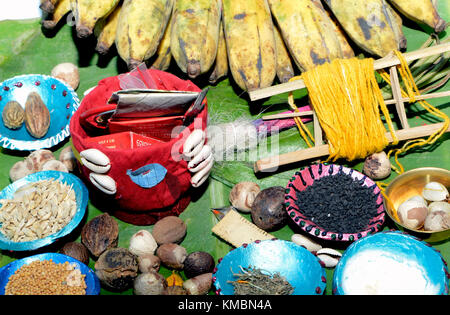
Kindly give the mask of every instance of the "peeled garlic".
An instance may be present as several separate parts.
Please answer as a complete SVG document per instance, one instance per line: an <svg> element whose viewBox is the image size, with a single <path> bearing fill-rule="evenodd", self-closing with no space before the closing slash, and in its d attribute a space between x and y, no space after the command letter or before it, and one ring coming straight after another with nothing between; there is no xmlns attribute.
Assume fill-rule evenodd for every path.
<svg viewBox="0 0 450 315"><path fill-rule="evenodd" d="M424 229L428 231L436 231L445 230L450 228L450 216L447 212L441 211L432 211L427 217L424 224Z"/></svg>
<svg viewBox="0 0 450 315"><path fill-rule="evenodd" d="M407 200L401 204L398 208L397 213L401 224L402 224L409 228L413 229L417 229L423 226L428 213L428 208L419 201L413 200Z"/></svg>
<svg viewBox="0 0 450 315"><path fill-rule="evenodd" d="M448 191L446 187L440 183L436 182L428 182L430 183L426 184L423 190L422 195L426 200L433 201L441 201L445 200L448 196L449 195Z"/></svg>
<svg viewBox="0 0 450 315"><path fill-rule="evenodd" d="M131 237L129 247L129 251L135 255L139 257L148 254L154 254L158 246L154 238L150 232L146 230L140 230Z"/></svg>

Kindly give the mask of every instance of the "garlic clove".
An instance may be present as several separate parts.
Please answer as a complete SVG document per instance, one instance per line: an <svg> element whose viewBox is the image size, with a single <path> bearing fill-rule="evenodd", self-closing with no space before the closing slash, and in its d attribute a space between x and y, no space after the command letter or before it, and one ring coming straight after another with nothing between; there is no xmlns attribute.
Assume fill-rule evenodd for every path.
<svg viewBox="0 0 450 315"><path fill-rule="evenodd" d="M402 224L409 228L413 229L417 229L423 226L423 225L428 213L428 208L419 201L410 200L402 203L398 208L397 213L401 224Z"/></svg>
<svg viewBox="0 0 450 315"><path fill-rule="evenodd" d="M450 215L450 203L443 201L437 201L429 204L428 208L430 213L437 211L443 211Z"/></svg>
<svg viewBox="0 0 450 315"><path fill-rule="evenodd" d="M423 190L422 195L426 200L433 201L442 201L446 199L448 197L449 193L446 187L440 183L438 182L430 182L425 185L425 186Z"/></svg>

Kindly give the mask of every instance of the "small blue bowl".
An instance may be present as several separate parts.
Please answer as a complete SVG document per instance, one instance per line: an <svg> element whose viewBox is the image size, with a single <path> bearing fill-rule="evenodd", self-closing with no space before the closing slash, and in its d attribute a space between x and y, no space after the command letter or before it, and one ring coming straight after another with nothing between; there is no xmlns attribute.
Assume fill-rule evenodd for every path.
<svg viewBox="0 0 450 315"><path fill-rule="evenodd" d="M18 102L24 109L29 92L36 92L40 95L50 112L50 126L46 135L42 138L37 139L31 136L28 132L24 123L20 128L13 130L6 127L0 118L0 146L12 150L26 150L31 151L46 148L51 148L70 136L69 126L70 120L74 112L78 109L80 102L76 93L68 84L56 78L50 76L35 74L30 74L10 78L0 83L0 116L7 102L14 100Z"/></svg>
<svg viewBox="0 0 450 315"><path fill-rule="evenodd" d="M77 208L75 215L67 225L57 232L38 240L22 242L14 242L1 233L0 234L0 249L15 251L28 251L37 249L50 244L60 238L69 234L79 225L85 214L89 197L88 191L85 185L79 178L72 174L58 171L41 171L26 176L16 181L9 185L0 192L0 199L12 199L16 190L30 183L43 180L54 179L66 184L71 185L75 193Z"/></svg>
<svg viewBox="0 0 450 315"><path fill-rule="evenodd" d="M245 268L251 267L260 269L268 274L278 273L285 278L294 288L293 295L314 295L323 294L326 286L326 273L316 256L301 246L289 241L279 240L266 240L262 241L256 241L247 245L243 245L231 251L224 257L220 260L213 273L213 282L216 289L216 294L221 295L234 295L234 288L232 284L227 282L236 280L232 273L241 273L240 267Z"/></svg>
<svg viewBox="0 0 450 315"><path fill-rule="evenodd" d="M427 243L407 234L396 231L380 232L363 238L350 245L343 254L335 269L333 277L333 294L340 295L363 295L367 294L400 295L412 294L417 295L430 295L449 294L448 268L441 254Z"/></svg>
<svg viewBox="0 0 450 315"><path fill-rule="evenodd" d="M100 292L100 283L98 278L95 274L94 271L84 264L77 260L69 256L57 253L44 253L17 260L16 260L1 268L0 269L0 295L5 295L5 288L8 282L10 277L19 269L23 266L35 261L42 261L51 259L53 262L58 264L68 262L75 265L75 268L80 270L83 275L85 275L86 291L86 295L98 295Z"/></svg>

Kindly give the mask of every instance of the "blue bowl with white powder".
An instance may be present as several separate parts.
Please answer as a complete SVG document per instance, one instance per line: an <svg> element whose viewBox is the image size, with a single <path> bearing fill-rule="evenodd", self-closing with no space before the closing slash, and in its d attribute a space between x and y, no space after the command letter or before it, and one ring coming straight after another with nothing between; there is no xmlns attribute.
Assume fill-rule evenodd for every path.
<svg viewBox="0 0 450 315"><path fill-rule="evenodd" d="M335 269L333 279L333 294L340 295L440 295L449 293L448 268L440 253L428 244L410 235L396 231L381 232L365 237L350 245L344 253Z"/></svg>

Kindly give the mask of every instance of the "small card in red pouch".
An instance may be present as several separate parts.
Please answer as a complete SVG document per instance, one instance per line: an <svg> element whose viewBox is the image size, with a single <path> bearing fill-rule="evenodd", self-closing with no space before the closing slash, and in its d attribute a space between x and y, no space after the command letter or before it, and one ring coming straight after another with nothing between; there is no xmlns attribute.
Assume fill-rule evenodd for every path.
<svg viewBox="0 0 450 315"><path fill-rule="evenodd" d="M127 131L129 132L123 132L110 134L91 138L88 139L88 142L95 143L102 145L110 149L131 149L148 146L152 145L156 143L162 143L163 141L153 138L145 136L133 132Z"/></svg>

